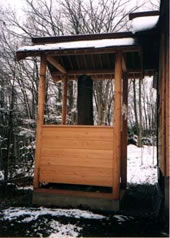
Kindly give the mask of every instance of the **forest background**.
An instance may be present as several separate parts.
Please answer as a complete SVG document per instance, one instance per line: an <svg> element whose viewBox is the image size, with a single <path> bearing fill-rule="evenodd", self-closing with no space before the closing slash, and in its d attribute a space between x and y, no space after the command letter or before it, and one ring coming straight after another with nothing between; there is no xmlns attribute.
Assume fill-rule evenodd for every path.
<svg viewBox="0 0 170 238"><path fill-rule="evenodd" d="M16 60L16 51L18 47L31 44L31 37L56 36L75 34L99 33L129 31L131 30L131 23L128 19L129 13L137 11L159 10L159 1L129 0L43 0L23 0L22 5L15 5L8 6L3 3L0 9L0 170L4 171L5 181L12 181L16 175L15 171L22 168L24 171L23 175L33 167L35 144L35 136L38 98L39 66L39 58L28 58L27 60L18 62ZM153 77L149 77L141 79L129 78L128 93L128 131L137 145L142 146L141 141L147 139L151 144L155 144L157 131L157 104L156 91L153 87ZM98 80L93 82L93 90L94 124L99 125L112 125L112 111L114 100L113 80L108 79ZM52 124L61 124L62 97L62 81L55 84L52 80L49 72L47 72L48 83L46 88L47 94L45 108L45 123ZM67 124L77 124L77 81L70 81L68 87L67 114Z"/></svg>

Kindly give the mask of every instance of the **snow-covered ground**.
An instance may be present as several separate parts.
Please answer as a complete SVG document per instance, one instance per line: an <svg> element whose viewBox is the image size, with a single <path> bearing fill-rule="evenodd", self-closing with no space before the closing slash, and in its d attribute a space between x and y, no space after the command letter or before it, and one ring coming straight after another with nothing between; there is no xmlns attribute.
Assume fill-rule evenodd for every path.
<svg viewBox="0 0 170 238"><path fill-rule="evenodd" d="M46 233L48 233L50 238L63 237L75 237L79 236L80 232L83 228L76 224L74 225L69 223L67 224L62 224L61 222L57 221L59 217L71 218L78 219L103 220L107 220L108 218L109 217L97 214L96 214L90 211L75 209L65 209L43 208L45 207L36 208L10 207L12 208L5 209L1 211L0 212L0 220L12 222L32 224L33 224L34 221L34 231L41 237L43 237L41 228L40 228L38 224L39 224L38 219L39 219L45 223L48 224L48 228L46 228ZM129 220L133 220L134 218L130 216L118 215L114 215L114 219L116 224L120 225L124 222ZM29 229L25 231L28 236L30 233ZM45 217L50 216L51 218L50 220Z"/></svg>
<svg viewBox="0 0 170 238"><path fill-rule="evenodd" d="M130 184L155 184L157 181L157 147L155 146L144 146L140 148L134 145L128 145L128 152L127 171L127 182Z"/></svg>
<svg viewBox="0 0 170 238"><path fill-rule="evenodd" d="M101 219L105 218L105 217L101 215L95 214L89 211L87 211L76 209L57 209L47 208L41 207L36 209L34 208L26 208L19 207L15 208L11 208L3 210L2 212L4 216L3 217L4 220L7 220L11 221L16 219L16 217L27 217L21 220L21 221L25 223L35 220L36 220L40 217L46 215L46 216L49 215L55 217L73 217L77 219L81 218L90 219ZM0 213L1 215L1 211Z"/></svg>
<svg viewBox="0 0 170 238"><path fill-rule="evenodd" d="M43 218L45 223L48 224L48 230L45 231L49 234L50 234L49 238L62 237L77 237L82 228L77 225L70 224L70 223L66 224L62 224L56 220L58 217L62 217L78 219L82 218L87 219L105 219L106 217L102 215L95 214L89 211L82 210L76 209L62 209L46 208L42 207L38 208L31 208L16 207L18 208L10 207L12 208L5 209L1 211L0 212L0 220L2 219L7 221L21 223L28 223L35 222L35 231L38 231L39 236L42 237L42 234L38 225L36 225L36 221L40 218L41 220L43 216ZM44 218L44 216L50 216L52 219L49 221L48 219ZM29 230L27 230L25 235L29 235Z"/></svg>

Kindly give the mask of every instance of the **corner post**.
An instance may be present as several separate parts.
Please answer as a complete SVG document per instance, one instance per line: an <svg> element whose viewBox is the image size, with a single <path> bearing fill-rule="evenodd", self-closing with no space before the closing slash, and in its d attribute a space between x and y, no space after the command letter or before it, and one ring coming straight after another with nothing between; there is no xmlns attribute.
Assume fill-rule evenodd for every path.
<svg viewBox="0 0 170 238"><path fill-rule="evenodd" d="M122 131L121 135L122 139L121 148L121 186L122 188L126 188L127 184L127 140L128 128L127 124L128 116L128 78L126 73L124 73L123 82L123 99L122 116Z"/></svg>
<svg viewBox="0 0 170 238"><path fill-rule="evenodd" d="M67 77L65 76L63 80L63 98L62 113L62 124L65 125L66 124L67 114L67 90L68 86L67 81Z"/></svg>
<svg viewBox="0 0 170 238"><path fill-rule="evenodd" d="M122 54L121 52L117 52L116 54L115 61L115 88L114 92L115 97L114 104L114 116L113 123L114 129L113 140L114 138L113 145L113 185L112 189L113 197L114 200L119 200L120 198L120 176L121 156L121 115L122 95Z"/></svg>
<svg viewBox="0 0 170 238"><path fill-rule="evenodd" d="M38 107L37 120L36 139L36 143L35 160L34 179L33 183L34 189L38 188L39 184L39 169L40 171L39 165L41 149L41 141L42 131L42 127L44 123L44 109L45 99L46 81L46 56L44 55L41 56L40 71L39 89L38 94Z"/></svg>

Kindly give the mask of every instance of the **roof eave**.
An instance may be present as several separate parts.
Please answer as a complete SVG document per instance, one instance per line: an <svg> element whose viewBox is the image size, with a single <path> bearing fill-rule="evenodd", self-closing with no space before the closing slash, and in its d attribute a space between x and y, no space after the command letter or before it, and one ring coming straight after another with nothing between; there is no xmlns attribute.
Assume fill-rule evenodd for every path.
<svg viewBox="0 0 170 238"><path fill-rule="evenodd" d="M32 51L34 50L28 51L29 50L25 51L25 50L16 52L16 57L17 61L24 59L27 57L39 57L43 54L48 55L63 56L70 55L97 54L114 53L118 51L127 52L139 52L141 51L141 47L137 45L127 45L125 46L117 46L102 48L79 48L71 49L47 50L38 50Z"/></svg>
<svg viewBox="0 0 170 238"><path fill-rule="evenodd" d="M131 32L119 32L115 33L107 33L89 34L71 35L58 36L50 37L34 37L32 38L32 42L34 45L39 44L40 44L59 43L75 41L93 40L108 39L115 39L120 38L133 37L133 33Z"/></svg>

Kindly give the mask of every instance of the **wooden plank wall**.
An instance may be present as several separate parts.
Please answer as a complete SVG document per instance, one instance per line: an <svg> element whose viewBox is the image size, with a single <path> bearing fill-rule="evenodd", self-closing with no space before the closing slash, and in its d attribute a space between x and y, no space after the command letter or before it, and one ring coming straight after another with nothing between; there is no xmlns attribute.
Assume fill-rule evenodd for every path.
<svg viewBox="0 0 170 238"><path fill-rule="evenodd" d="M169 164L170 156L170 87L169 70L169 38L167 34L166 39L166 71L166 103L166 113L165 117L166 129L166 176L170 176L170 162Z"/></svg>
<svg viewBox="0 0 170 238"><path fill-rule="evenodd" d="M169 78L169 41L168 36L164 33L162 33L161 36L160 58L160 76L159 74L160 80L160 86L159 84L160 90L160 95L159 116L159 131L158 144L159 162L160 168L163 176L170 176L169 163L169 159L170 155L169 150L170 152L170 102L169 104L170 96L169 98L170 91L169 93L170 89L169 83L170 85Z"/></svg>
<svg viewBox="0 0 170 238"><path fill-rule="evenodd" d="M39 177L40 183L45 182L60 183L77 184L88 185L105 186L112 187L113 149L113 127L68 126L56 126L43 126L42 131L42 135L40 167L40 172Z"/></svg>

